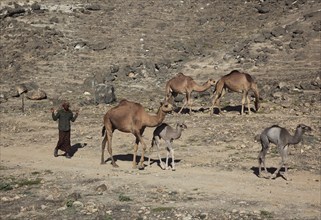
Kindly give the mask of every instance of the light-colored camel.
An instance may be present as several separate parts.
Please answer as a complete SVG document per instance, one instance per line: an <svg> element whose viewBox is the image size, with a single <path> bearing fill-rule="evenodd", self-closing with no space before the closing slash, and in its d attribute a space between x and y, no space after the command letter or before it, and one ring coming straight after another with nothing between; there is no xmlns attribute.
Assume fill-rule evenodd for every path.
<svg viewBox="0 0 321 220"><path fill-rule="evenodd" d="M259 165L259 177L261 177L261 165L263 164L265 172L267 174L267 170L265 164L265 157L269 148L269 143L274 143L277 147L282 159L279 166L276 170L271 177L271 179L275 179L283 164L285 168L285 172L283 176L287 181L287 166L286 162L288 154L288 149L290 144L296 144L300 142L304 133L312 130L311 127L307 126L303 124L299 124L296 129L294 136L290 135L287 129L281 127L277 125L274 125L263 130L260 136L260 139L262 147L258 157Z"/></svg>
<svg viewBox="0 0 321 220"><path fill-rule="evenodd" d="M165 89L166 96L166 100L170 100L172 97L176 97L178 93L179 94L185 94L186 97L185 97L183 105L179 111L180 114L186 105L189 107L189 113L191 113L191 103L192 105L191 98L191 93L194 91L199 92L203 92L210 88L213 85L215 85L215 81L212 79L210 79L202 85L197 84L193 79L192 77L184 75L183 73L178 73L178 74L167 82Z"/></svg>
<svg viewBox="0 0 321 220"><path fill-rule="evenodd" d="M136 156L138 148L138 144L141 143L143 147L143 149L140 161L139 168L142 169L144 168L144 154L146 149L146 145L142 137L144 131L146 127L155 127L161 124L165 117L167 113L171 112L173 108L171 104L167 102L161 103L161 104L156 115L151 115L146 112L141 104L133 102L126 100L122 100L118 105L112 108L105 114L104 119L104 125L102 130L102 134L104 137L102 143L102 147L101 164L105 164L104 156L104 152L107 141L108 143L108 151L111 157L113 167L118 167L113 157L112 150L112 137L114 130L118 130L122 132L128 133L132 133L136 138L134 147L133 164L133 168L136 168Z"/></svg>
<svg viewBox="0 0 321 220"><path fill-rule="evenodd" d="M216 106L219 110L220 114L221 112L220 103L220 99L222 98L225 93L227 89L231 91L241 93L243 94L242 98L242 102L241 115L243 115L245 102L247 99L248 109L248 113L251 114L250 104L250 100L248 96L249 91L253 91L254 92L255 100L255 108L257 112L259 109L259 91L257 87L257 85L253 78L249 74L237 71L238 70L234 70L228 74L224 76L216 83L213 101L212 100L212 105L210 111L211 115L213 112L213 108Z"/></svg>
<svg viewBox="0 0 321 220"><path fill-rule="evenodd" d="M169 158L169 154L171 153L172 161L172 169L174 172L175 168L175 165L174 150L172 146L173 141L180 138L183 130L187 129L187 127L184 123L180 122L176 123L176 128L174 128L169 125L165 123L163 123L156 128L153 133L153 137L150 150L150 155L148 161L149 166L150 164L150 157L153 149L156 144L157 150L157 152L160 163L161 168L164 169L169 169L168 162ZM162 161L159 153L160 139L162 139L166 142L167 146L167 149L166 164L164 167L163 161Z"/></svg>

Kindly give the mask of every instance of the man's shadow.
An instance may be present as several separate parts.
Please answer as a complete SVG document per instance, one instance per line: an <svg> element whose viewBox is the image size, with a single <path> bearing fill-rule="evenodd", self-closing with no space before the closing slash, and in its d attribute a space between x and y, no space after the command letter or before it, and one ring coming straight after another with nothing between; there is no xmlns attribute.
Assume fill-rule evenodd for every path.
<svg viewBox="0 0 321 220"><path fill-rule="evenodd" d="M83 148L88 144L86 143L77 143L73 145L72 145L69 151L68 150L68 154L71 156L69 157L73 157L76 152L77 152L79 148Z"/></svg>

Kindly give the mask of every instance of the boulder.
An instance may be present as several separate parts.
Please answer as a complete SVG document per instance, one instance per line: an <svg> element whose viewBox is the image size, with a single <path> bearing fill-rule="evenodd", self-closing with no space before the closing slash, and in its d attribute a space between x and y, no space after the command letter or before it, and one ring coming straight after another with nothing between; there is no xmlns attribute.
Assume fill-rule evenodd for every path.
<svg viewBox="0 0 321 220"><path fill-rule="evenodd" d="M113 85L99 84L95 86L95 95L94 93L95 103L98 104L103 103L108 104L113 102L116 101L116 97L114 92L114 88Z"/></svg>
<svg viewBox="0 0 321 220"><path fill-rule="evenodd" d="M31 100L39 100L46 99L47 97L46 93L42 90L38 89L37 90L33 90L27 93L27 98Z"/></svg>

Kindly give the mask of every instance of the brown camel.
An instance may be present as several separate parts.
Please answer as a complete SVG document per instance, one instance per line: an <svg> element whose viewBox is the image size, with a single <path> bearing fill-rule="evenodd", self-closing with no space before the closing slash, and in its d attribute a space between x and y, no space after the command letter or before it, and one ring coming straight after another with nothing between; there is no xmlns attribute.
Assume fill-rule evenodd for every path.
<svg viewBox="0 0 321 220"><path fill-rule="evenodd" d="M182 73L178 73L177 75L168 81L165 88L166 96L166 100L168 100L172 98L172 97L176 97L178 93L187 95L186 96L183 106L181 108L178 113L182 113L181 112L186 105L190 106L189 107L189 113L191 113L191 93L194 91L198 92L202 92L208 89L213 85L215 85L215 81L212 79L210 79L202 85L198 85L191 77L187 76Z"/></svg>
<svg viewBox="0 0 321 220"><path fill-rule="evenodd" d="M247 100L249 114L251 114L250 105L250 100L248 96L249 91L251 90L254 92L255 98L255 108L257 112L259 109L259 92L257 86L257 84L255 83L253 78L249 74L237 71L238 70L234 70L228 74L224 76L216 83L213 102L212 101L211 113L212 115L214 106L218 107L220 113L221 111L220 104L220 100L223 96L225 94L226 90L227 89L231 91L241 93L243 94L242 99L242 103L241 114L242 116L244 112L244 108L245 100Z"/></svg>
<svg viewBox="0 0 321 220"><path fill-rule="evenodd" d="M122 100L118 105L112 108L105 114L104 119L104 125L102 130L102 134L104 137L102 143L102 147L101 164L105 164L104 156L104 152L107 141L108 143L108 151L111 157L113 167L118 167L113 157L112 150L112 137L114 130L118 129L119 131L127 133L132 133L136 138L134 147L133 164L133 168L136 168L136 156L138 148L138 144L140 143L143 145L143 149L140 161L139 169L144 168L144 154L146 149L146 145L142 137L144 131L146 127L156 127L162 123L167 113L172 111L172 105L167 102L161 103L161 104L156 115L151 115L146 112L141 104L133 102L126 100Z"/></svg>

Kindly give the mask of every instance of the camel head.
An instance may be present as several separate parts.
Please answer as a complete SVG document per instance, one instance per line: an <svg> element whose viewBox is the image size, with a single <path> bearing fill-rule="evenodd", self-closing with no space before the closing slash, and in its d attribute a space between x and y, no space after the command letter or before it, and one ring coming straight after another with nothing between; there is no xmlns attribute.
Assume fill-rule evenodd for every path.
<svg viewBox="0 0 321 220"><path fill-rule="evenodd" d="M169 112L173 111L173 105L168 102L169 101L165 101L160 103L161 107L160 105L160 110L165 113L171 113Z"/></svg>
<svg viewBox="0 0 321 220"><path fill-rule="evenodd" d="M216 81L212 79L209 79L206 83L211 85L211 86L215 85Z"/></svg>
<svg viewBox="0 0 321 220"><path fill-rule="evenodd" d="M312 128L308 126L303 124L299 124L297 127L297 129L302 129L303 132L308 132L312 131Z"/></svg>
<svg viewBox="0 0 321 220"><path fill-rule="evenodd" d="M187 129L187 127L184 122L177 122L176 126L181 128L183 130Z"/></svg>

